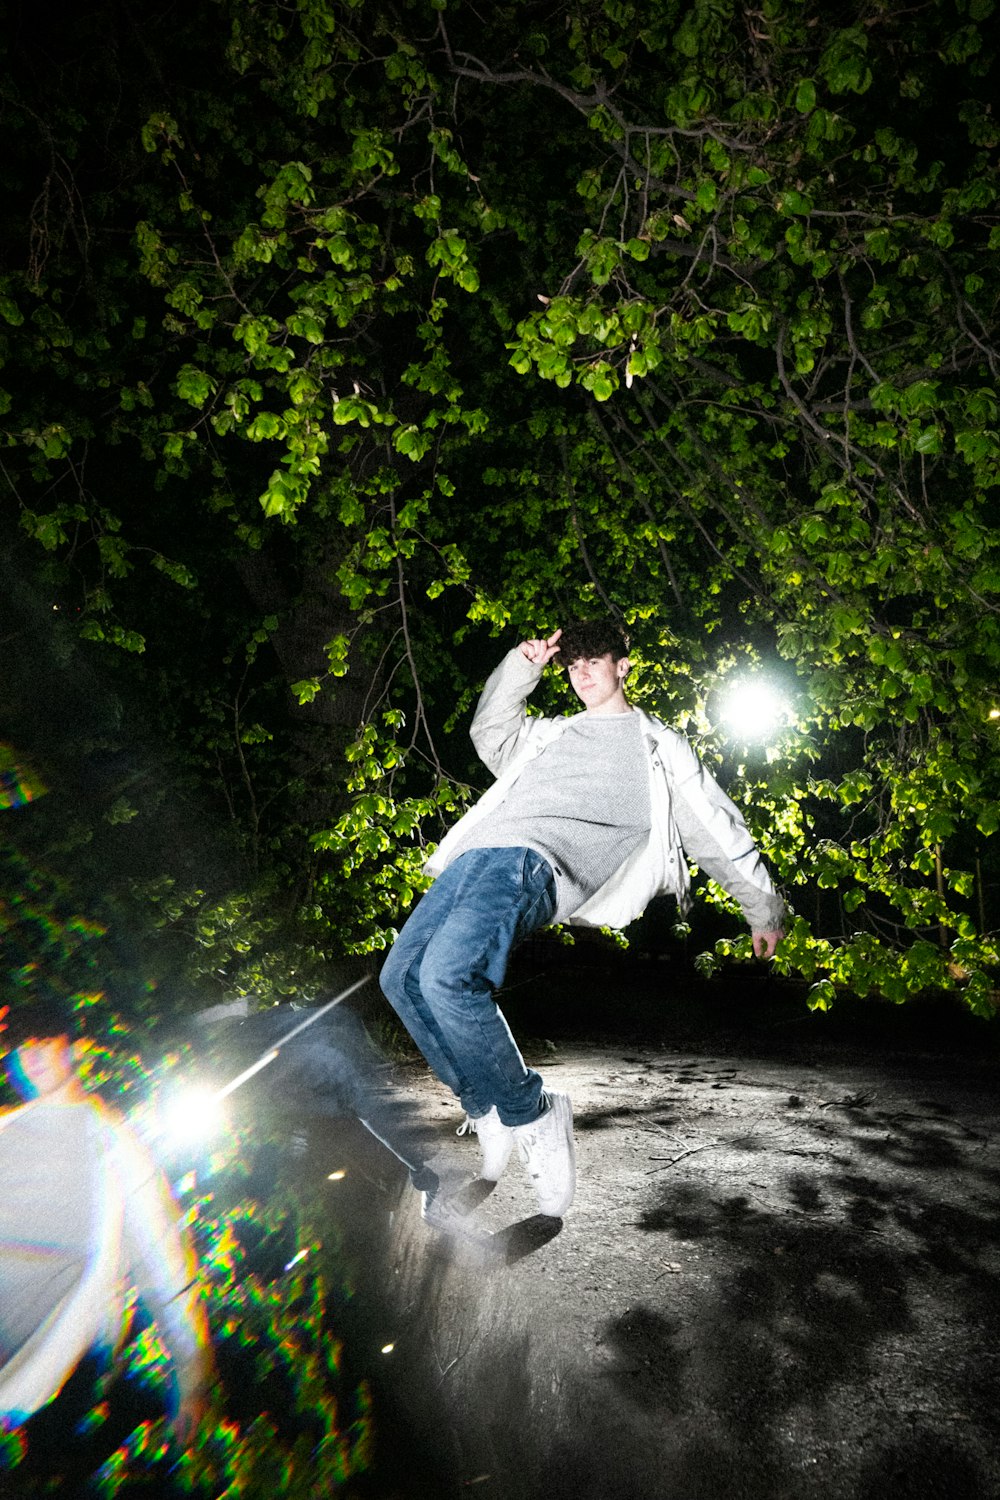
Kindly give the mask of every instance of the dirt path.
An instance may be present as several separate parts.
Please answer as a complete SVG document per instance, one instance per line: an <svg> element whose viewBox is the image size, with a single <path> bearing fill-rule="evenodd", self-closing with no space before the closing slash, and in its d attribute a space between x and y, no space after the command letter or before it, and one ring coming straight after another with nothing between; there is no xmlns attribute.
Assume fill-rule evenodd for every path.
<svg viewBox="0 0 1000 1500"><path fill-rule="evenodd" d="M864 1061L740 1055L732 1046L709 1052L607 1043L564 1045L533 1060L574 1100L579 1171L578 1201L563 1223L539 1218L517 1165L450 1235L427 1229L414 1194L404 1189L381 1257L372 1258L370 1287L395 1346L385 1368L386 1393L431 1457L436 1493L518 1499L749 1500L989 1500L1000 1495L1000 1141L996 1128L996 1065L889 1051ZM455 1140L455 1103L420 1065L398 1075L425 1130L457 1168L475 1171L476 1141ZM433 1492L415 1472L395 1482L401 1496Z"/></svg>

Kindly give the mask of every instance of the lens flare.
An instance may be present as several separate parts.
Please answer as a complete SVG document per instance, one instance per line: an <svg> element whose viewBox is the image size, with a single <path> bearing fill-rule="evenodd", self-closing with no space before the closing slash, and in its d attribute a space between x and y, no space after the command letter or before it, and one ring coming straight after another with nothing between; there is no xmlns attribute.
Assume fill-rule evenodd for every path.
<svg viewBox="0 0 1000 1500"><path fill-rule="evenodd" d="M721 702L721 717L731 732L746 741L763 741L774 735L788 723L789 705L785 697L763 678L755 678L734 683L726 689Z"/></svg>
<svg viewBox="0 0 1000 1500"><path fill-rule="evenodd" d="M225 1126L226 1118L218 1091L207 1087L192 1086L177 1093L162 1105L159 1112L158 1134L178 1144L190 1144L206 1140L216 1134Z"/></svg>
<svg viewBox="0 0 1000 1500"><path fill-rule="evenodd" d="M26 805L44 795L47 789L41 779L20 755L16 754L9 744L0 741L0 810L15 809Z"/></svg>

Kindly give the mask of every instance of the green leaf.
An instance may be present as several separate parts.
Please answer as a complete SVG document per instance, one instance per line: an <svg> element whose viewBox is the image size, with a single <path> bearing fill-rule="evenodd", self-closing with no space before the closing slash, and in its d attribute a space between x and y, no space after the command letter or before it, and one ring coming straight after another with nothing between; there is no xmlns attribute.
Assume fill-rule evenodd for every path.
<svg viewBox="0 0 1000 1500"><path fill-rule="evenodd" d="M815 85L812 79L807 78L800 81L797 88L795 98L795 109L802 114L808 114L815 108L817 98Z"/></svg>
<svg viewBox="0 0 1000 1500"><path fill-rule="evenodd" d="M778 197L776 205L779 211L785 214L807 216L812 212L813 204L811 198L805 194L795 189L790 188L783 191Z"/></svg>
<svg viewBox="0 0 1000 1500"><path fill-rule="evenodd" d="M716 183L711 179L704 179L698 184L696 199L699 208L706 212L711 212L716 207L717 199L717 190Z"/></svg>
<svg viewBox="0 0 1000 1500"><path fill-rule="evenodd" d="M807 1005L810 1010L826 1012L830 1010L836 998L836 988L830 979L823 979L810 986L807 995Z"/></svg>

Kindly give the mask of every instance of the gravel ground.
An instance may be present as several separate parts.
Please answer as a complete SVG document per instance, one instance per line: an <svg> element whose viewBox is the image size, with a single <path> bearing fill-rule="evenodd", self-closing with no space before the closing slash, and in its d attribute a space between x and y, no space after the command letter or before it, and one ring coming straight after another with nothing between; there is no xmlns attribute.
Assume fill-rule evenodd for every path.
<svg viewBox="0 0 1000 1500"><path fill-rule="evenodd" d="M358 1291L393 1348L382 1364L377 1397L380 1493L407 1497L475 1494L500 1500L626 1500L909 1500L989 1500L1000 1495L1000 1410L996 1401L1000 1342L1000 1137L995 1129L998 1068L993 1028L937 1030L930 1044L908 1023L882 1025L878 1036L823 1030L824 1018L804 1017L797 1003L739 1014L674 1006L655 1027L640 1006L629 1008L632 1036L572 1036L526 1049L552 1087L568 1091L574 1103L579 1176L576 1203L563 1222L539 1217L517 1162L488 1197L467 1188L460 1201L470 1210L452 1232L434 1231L421 1221L416 1195L398 1183L379 1235L367 1237ZM423 1132L460 1179L476 1170L476 1140L455 1138L456 1104L416 1061L395 1073Z"/></svg>

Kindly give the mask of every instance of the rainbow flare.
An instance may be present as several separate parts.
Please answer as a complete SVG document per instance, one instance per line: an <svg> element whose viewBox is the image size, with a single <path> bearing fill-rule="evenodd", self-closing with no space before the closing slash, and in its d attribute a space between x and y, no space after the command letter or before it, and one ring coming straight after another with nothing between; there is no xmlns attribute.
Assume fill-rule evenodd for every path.
<svg viewBox="0 0 1000 1500"><path fill-rule="evenodd" d="M17 757L10 745L0 741L0 810L15 809L36 800L47 792L47 788L43 781L25 761Z"/></svg>

